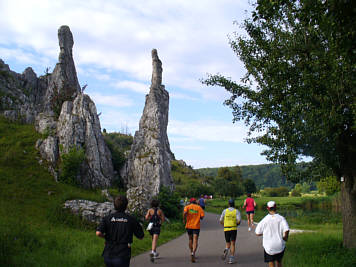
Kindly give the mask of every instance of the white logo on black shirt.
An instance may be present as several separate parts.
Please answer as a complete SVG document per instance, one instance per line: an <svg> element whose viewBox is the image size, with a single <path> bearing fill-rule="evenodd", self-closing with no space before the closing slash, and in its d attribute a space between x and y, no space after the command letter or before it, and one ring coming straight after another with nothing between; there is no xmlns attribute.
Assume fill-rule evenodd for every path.
<svg viewBox="0 0 356 267"><path fill-rule="evenodd" d="M111 220L111 222L123 222L127 223L129 221L127 219L123 218L118 218L112 217Z"/></svg>

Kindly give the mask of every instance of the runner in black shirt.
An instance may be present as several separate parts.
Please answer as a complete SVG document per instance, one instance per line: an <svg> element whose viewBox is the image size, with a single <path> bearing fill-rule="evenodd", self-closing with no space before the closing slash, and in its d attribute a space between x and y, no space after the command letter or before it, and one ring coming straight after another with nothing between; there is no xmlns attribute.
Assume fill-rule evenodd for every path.
<svg viewBox="0 0 356 267"><path fill-rule="evenodd" d="M111 267L127 267L130 265L131 251L131 245L133 241L133 235L140 239L144 238L144 233L142 228L135 218L125 213L128 202L126 196L120 195L115 198L114 205L117 212L109 215L103 218L96 231L96 236L105 238L105 247L102 255L103 255L106 266Z"/></svg>

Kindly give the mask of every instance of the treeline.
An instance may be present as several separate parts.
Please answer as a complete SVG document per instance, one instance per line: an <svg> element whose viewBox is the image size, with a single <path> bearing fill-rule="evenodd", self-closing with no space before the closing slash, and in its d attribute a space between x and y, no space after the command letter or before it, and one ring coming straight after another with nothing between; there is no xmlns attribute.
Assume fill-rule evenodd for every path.
<svg viewBox="0 0 356 267"><path fill-rule="evenodd" d="M262 164L260 165L252 165L240 166L242 178L243 180L250 179L254 182L258 190L263 189L267 187L280 187L282 186L291 189L293 188L295 184L287 180L283 175L280 166L276 164ZM205 176L217 177L219 168L203 168L199 169L196 169L199 173ZM226 167L232 169L236 167Z"/></svg>

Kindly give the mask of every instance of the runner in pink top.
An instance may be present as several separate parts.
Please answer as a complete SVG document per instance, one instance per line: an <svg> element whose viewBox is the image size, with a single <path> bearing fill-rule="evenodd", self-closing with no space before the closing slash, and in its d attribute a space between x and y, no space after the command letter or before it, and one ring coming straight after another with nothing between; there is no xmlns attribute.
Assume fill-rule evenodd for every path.
<svg viewBox="0 0 356 267"><path fill-rule="evenodd" d="M248 196L245 200L243 206L243 208L246 208L246 213L248 224L248 231L251 231L251 229L254 225L253 222L254 212L256 205L256 203L253 198L252 198L250 193L246 195Z"/></svg>

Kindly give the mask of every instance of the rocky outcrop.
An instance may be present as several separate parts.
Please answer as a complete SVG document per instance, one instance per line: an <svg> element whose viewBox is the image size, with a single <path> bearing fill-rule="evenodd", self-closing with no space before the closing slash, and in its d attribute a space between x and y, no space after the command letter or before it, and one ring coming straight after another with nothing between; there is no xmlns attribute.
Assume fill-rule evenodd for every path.
<svg viewBox="0 0 356 267"><path fill-rule="evenodd" d="M97 202L86 200L69 200L64 203L64 208L69 209L71 212L80 216L84 219L91 222L96 223L100 223L101 219L107 215L115 212L114 206L112 202L97 203Z"/></svg>
<svg viewBox="0 0 356 267"><path fill-rule="evenodd" d="M79 93L73 101L67 101L63 103L62 108L57 125L57 135L59 139L59 145L61 148L60 154L68 153L71 148L74 147L85 148L86 159L81 166L79 180L78 182L85 187L90 188L101 188L110 186L114 175L111 154L105 142L101 132L100 122L97 113L95 105L88 95Z"/></svg>
<svg viewBox="0 0 356 267"><path fill-rule="evenodd" d="M134 206L141 205L145 210L153 196L158 194L161 186L165 186L173 189L174 184L171 175L171 160L175 158L172 152L171 152L167 134L169 103L169 94L162 83L162 64L155 49L152 52L152 63L153 67L150 91L146 98L144 110L139 125L139 129L135 134L133 143L128 160L121 173L124 178L128 188L127 194L129 201L130 210L138 210L142 208ZM133 199L138 204L133 203Z"/></svg>
<svg viewBox="0 0 356 267"><path fill-rule="evenodd" d="M0 59L0 113L9 119L16 120L20 119L26 123L34 123L37 131L44 135L43 140L38 140L36 145L43 159L47 160L49 170L57 180L58 174L58 163L63 155L73 148L83 148L85 152L85 159L80 168L77 178L80 185L89 188L106 187L110 186L114 176L111 154L104 141L101 131L99 120L94 102L89 97L81 92L73 59L72 50L74 43L72 34L68 26L61 26L58 31L58 35L60 51L58 61L52 73L48 73L48 67L45 74L38 78L32 69L28 67L21 75L10 70L9 66Z"/></svg>

